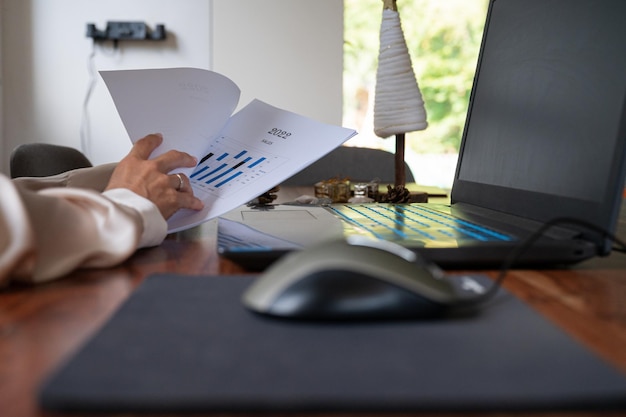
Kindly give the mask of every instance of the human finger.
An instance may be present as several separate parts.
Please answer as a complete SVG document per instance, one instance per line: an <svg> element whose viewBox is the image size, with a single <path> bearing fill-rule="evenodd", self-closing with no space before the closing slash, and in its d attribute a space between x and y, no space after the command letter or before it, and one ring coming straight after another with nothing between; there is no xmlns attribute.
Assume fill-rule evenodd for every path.
<svg viewBox="0 0 626 417"><path fill-rule="evenodd" d="M201 200L194 196L192 187L191 186L189 178L184 174L178 173L173 175L175 176L177 181L176 190L178 191L179 201L181 205L180 208L186 208L195 210L199 210L203 208L204 204Z"/></svg>
<svg viewBox="0 0 626 417"><path fill-rule="evenodd" d="M176 191L180 194L186 194L191 197L191 199L183 197L183 201L187 202L183 208L196 208L198 207L197 202L203 203L194 196L192 187L191 186L190 179L184 174L180 173L176 173L169 176L174 179L176 183L174 187ZM198 208L204 207L203 205Z"/></svg>
<svg viewBox="0 0 626 417"><path fill-rule="evenodd" d="M171 198L164 199L159 206L159 209L166 220L179 210L182 209L203 210L205 204L199 199L193 195L193 192L190 186L186 185L179 191L174 192L171 188ZM175 180L178 181L175 174L169 176L177 179Z"/></svg>
<svg viewBox="0 0 626 417"><path fill-rule="evenodd" d="M153 133L146 136L136 141L129 153L130 154L144 160L147 160L155 149L162 143L163 139L162 134L158 133Z"/></svg>
<svg viewBox="0 0 626 417"><path fill-rule="evenodd" d="M197 159L189 154L184 152L174 150L170 150L154 159L155 163L157 163L158 169L161 172L166 173L171 171L177 168L188 167L195 167L197 164Z"/></svg>
<svg viewBox="0 0 626 417"><path fill-rule="evenodd" d="M200 210L204 208L204 203L199 199L193 195L192 191L189 189L179 193L181 198L180 199L181 208L196 210Z"/></svg>
<svg viewBox="0 0 626 417"><path fill-rule="evenodd" d="M186 176L184 174L180 173L176 173L176 174L169 175L170 179L174 182L173 188L177 191L182 191L191 186L187 187L188 180Z"/></svg>

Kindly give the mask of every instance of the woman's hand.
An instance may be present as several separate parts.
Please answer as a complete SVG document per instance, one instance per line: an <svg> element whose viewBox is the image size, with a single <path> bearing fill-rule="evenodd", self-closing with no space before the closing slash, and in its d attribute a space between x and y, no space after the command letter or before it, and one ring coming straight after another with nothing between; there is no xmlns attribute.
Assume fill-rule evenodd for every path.
<svg viewBox="0 0 626 417"><path fill-rule="evenodd" d="M167 174L177 168L196 166L197 160L189 154L172 150L151 160L148 159L154 150L161 144L163 139L161 134L150 134L136 142L127 156L121 160L113 172L106 189L123 188L129 189L137 194L150 200L157 206L163 217L167 219L180 209L185 208L196 210L201 210L204 206L203 202L194 196L188 178L183 174Z"/></svg>

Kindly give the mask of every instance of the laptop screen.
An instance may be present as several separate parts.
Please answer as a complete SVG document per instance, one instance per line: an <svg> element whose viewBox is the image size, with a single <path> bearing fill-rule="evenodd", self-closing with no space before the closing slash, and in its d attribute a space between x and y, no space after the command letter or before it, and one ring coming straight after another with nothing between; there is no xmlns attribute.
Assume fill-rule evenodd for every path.
<svg viewBox="0 0 626 417"><path fill-rule="evenodd" d="M452 196L452 201L469 203L543 221L560 216L583 217L607 228L617 214L612 203L621 195L626 118L624 112L626 89L626 28L623 21L626 11L626 2L622 0L492 0L488 16L463 139Z"/></svg>

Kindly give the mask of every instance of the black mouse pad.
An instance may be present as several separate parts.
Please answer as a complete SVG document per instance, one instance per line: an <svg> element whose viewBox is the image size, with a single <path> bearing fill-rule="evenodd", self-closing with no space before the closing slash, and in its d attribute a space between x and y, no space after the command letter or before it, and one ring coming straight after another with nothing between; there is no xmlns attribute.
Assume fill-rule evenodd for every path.
<svg viewBox="0 0 626 417"><path fill-rule="evenodd" d="M474 316L433 321L353 324L310 323L270 319L248 312L240 302L241 295L254 276L205 277L201 276L157 275L147 279L120 308L102 329L44 383L40 392L40 404L47 410L94 412L98 411L119 412L154 411L159 412L288 411L369 411L540 410L598 408L626 408L626 376L600 359L512 295L503 292L497 301Z"/></svg>

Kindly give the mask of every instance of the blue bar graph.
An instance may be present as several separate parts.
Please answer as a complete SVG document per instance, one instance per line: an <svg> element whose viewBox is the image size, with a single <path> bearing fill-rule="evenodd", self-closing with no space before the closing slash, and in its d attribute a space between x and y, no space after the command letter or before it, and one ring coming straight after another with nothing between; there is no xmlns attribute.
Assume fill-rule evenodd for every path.
<svg viewBox="0 0 626 417"><path fill-rule="evenodd" d="M240 145L231 138L221 137L214 141L206 155L200 159L199 164L190 176L194 191L205 193L216 193L222 195L226 193L233 192L242 187L250 184L266 175L277 166L285 162L285 158L265 153L259 149L254 149Z"/></svg>
<svg viewBox="0 0 626 417"><path fill-rule="evenodd" d="M232 180L243 174L243 172L239 171L230 177L221 182L215 185L218 188L226 184Z"/></svg>
<svg viewBox="0 0 626 417"><path fill-rule="evenodd" d="M266 159L265 157L262 157L247 167L249 168L253 168L261 163Z"/></svg>
<svg viewBox="0 0 626 417"><path fill-rule="evenodd" d="M212 170L205 175L196 179L201 180L202 180L214 174L227 167L227 164L222 164L217 168ZM193 174L192 177L193 179Z"/></svg>
<svg viewBox="0 0 626 417"><path fill-rule="evenodd" d="M228 159L231 153L227 152L222 152L219 157L211 159L215 155L211 152L205 156L195 171L191 174L190 178L198 181L202 181L205 184L210 185L216 183L215 187L219 188L236 178L244 174L244 170L241 168L252 169L258 167L268 158L264 157L258 157L253 162L246 166L244 166L254 159L251 155L241 159L250 152L244 149L235 154L232 158ZM217 181L222 179L219 183Z"/></svg>

